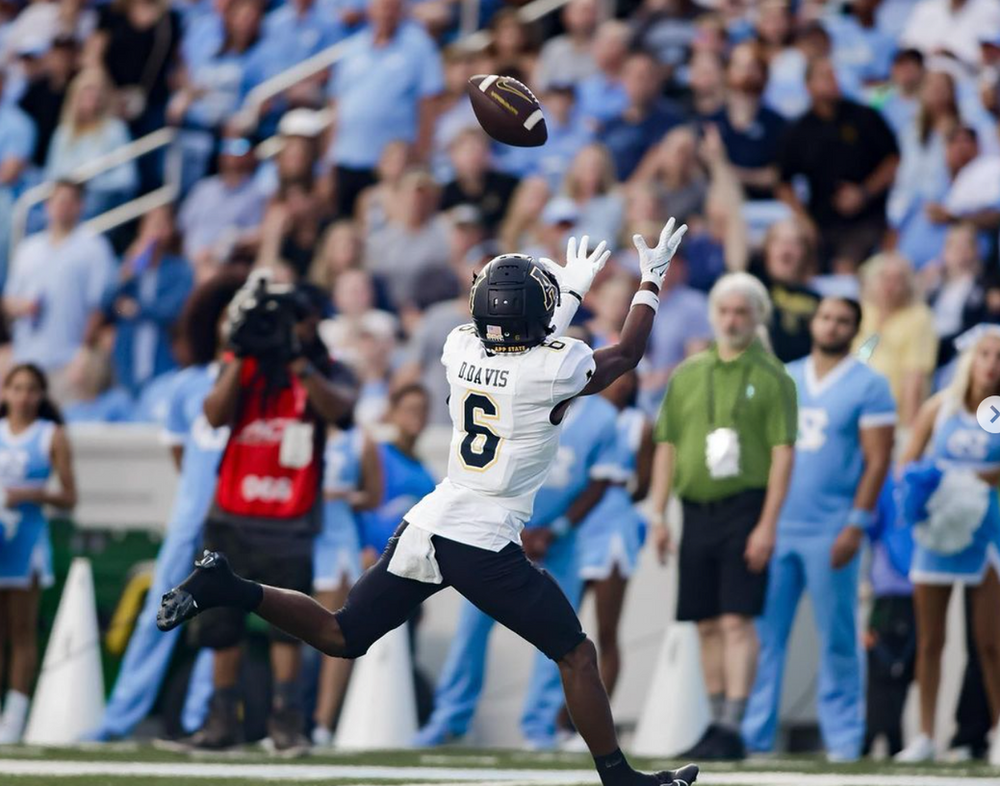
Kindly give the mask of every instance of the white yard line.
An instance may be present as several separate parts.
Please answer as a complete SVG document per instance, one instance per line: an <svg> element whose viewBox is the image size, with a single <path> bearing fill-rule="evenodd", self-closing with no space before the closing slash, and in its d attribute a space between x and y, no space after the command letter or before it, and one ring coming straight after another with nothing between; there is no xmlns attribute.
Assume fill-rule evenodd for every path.
<svg viewBox="0 0 1000 786"><path fill-rule="evenodd" d="M572 786L598 783L592 770L518 770L367 766L344 765L201 763L183 762L173 763L0 759L0 775L27 775L66 778L77 776L97 776L131 778L182 777L194 779L225 778L269 781L306 782L336 779L422 781L446 783L450 786L484 786L502 784L543 784L547 786ZM957 776L963 786L1000 786L1000 777L965 777L954 774L924 775L809 774L786 772L706 772L698 779L698 786L833 786L955 786Z"/></svg>

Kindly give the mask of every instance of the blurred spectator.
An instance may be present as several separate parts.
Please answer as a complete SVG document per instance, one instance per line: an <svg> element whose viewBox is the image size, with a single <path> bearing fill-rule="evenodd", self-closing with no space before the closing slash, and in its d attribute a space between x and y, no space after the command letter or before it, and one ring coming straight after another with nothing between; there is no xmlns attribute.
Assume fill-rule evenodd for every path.
<svg viewBox="0 0 1000 786"><path fill-rule="evenodd" d="M742 733L750 749L764 752L774 750L787 644L803 590L808 592L815 612L820 644L817 707L824 748L829 761L855 761L860 757L865 729L862 714L864 676L857 638L857 613L861 546L875 515L876 504L891 461L896 411L887 380L851 356L851 344L860 326L861 309L857 301L829 298L822 300L809 323L813 347L809 356L786 367L797 389L799 418L794 470L779 521L764 610L757 624L761 655Z"/></svg>
<svg viewBox="0 0 1000 786"><path fill-rule="evenodd" d="M797 219L790 218L774 223L768 228L764 243L763 258L751 262L750 271L765 284L772 302L772 313L769 332L773 352L784 364L808 355L811 347L810 324L821 298L809 285L812 262L812 250L808 234Z"/></svg>
<svg viewBox="0 0 1000 786"><path fill-rule="evenodd" d="M363 323L367 318L370 330L381 332L373 322L378 321L387 326L390 335L394 334L398 323L397 319L390 313L377 309L375 303L375 293L371 275L366 271L354 268L346 270L338 275L332 289L332 298L335 314L321 322L317 331L331 355L347 363L362 373L359 353L355 341Z"/></svg>
<svg viewBox="0 0 1000 786"><path fill-rule="evenodd" d="M644 0L633 16L635 28L635 44L645 50L651 52L666 69L666 81L674 85L682 83L684 69L690 58L691 50L697 31L695 20L703 11L694 0Z"/></svg>
<svg viewBox="0 0 1000 786"><path fill-rule="evenodd" d="M83 71L70 83L59 124L53 135L46 162L45 174L46 180L57 180L73 176L80 168L96 159L117 149L130 141L127 127L114 113L114 90L103 71L94 67ZM130 161L100 173L88 180L84 216L89 217L98 215L124 202L134 191L137 185L137 174L134 161Z"/></svg>
<svg viewBox="0 0 1000 786"><path fill-rule="evenodd" d="M450 271L461 278L467 274L466 265L468 255L471 250L484 242L488 235L480 210L473 205L459 205L449 211L448 216L451 225L449 255Z"/></svg>
<svg viewBox="0 0 1000 786"><path fill-rule="evenodd" d="M447 267L449 244L447 220L437 212L439 201L439 187L425 170L416 169L408 172L401 180L400 186L398 215L392 216L386 226L369 237L365 250L365 265L368 270L383 277L395 307L400 309L410 301L417 279Z"/></svg>
<svg viewBox="0 0 1000 786"><path fill-rule="evenodd" d="M595 72L579 81L576 86L577 106L580 117L595 127L619 115L627 109L628 99L621 81L622 70L628 53L631 32L627 24L620 20L608 20L599 26L592 47Z"/></svg>
<svg viewBox="0 0 1000 786"><path fill-rule="evenodd" d="M392 220L398 219L400 186L403 176L412 165L412 150L406 142L396 140L387 144L383 150L376 169L377 181L363 190L356 201L354 214L366 239L385 228Z"/></svg>
<svg viewBox="0 0 1000 786"><path fill-rule="evenodd" d="M717 125L726 149L726 154L749 199L771 199L778 180L777 162L780 142L787 125L782 117L762 104L761 97L767 81L767 65L759 48L749 42L734 47L729 59L725 108L709 120Z"/></svg>
<svg viewBox="0 0 1000 786"><path fill-rule="evenodd" d="M579 214L576 224L577 235L589 235L595 245L605 239L612 249L616 248L624 217L624 199L617 183L613 162L606 148L599 144L593 143L582 149L574 159L563 184L563 193L576 203Z"/></svg>
<svg viewBox="0 0 1000 786"><path fill-rule="evenodd" d="M688 264L682 256L675 256L660 289L660 303L665 307L657 312L646 353L639 367L639 402L644 412L654 416L663 399L669 380L676 366L687 357L706 349L713 336L708 317L708 300L704 293L693 289L686 284ZM647 242L656 242L660 229L660 223L649 224L649 230L643 234Z"/></svg>
<svg viewBox="0 0 1000 786"><path fill-rule="evenodd" d="M35 124L37 132L37 139L31 161L35 166L44 167L52 137L60 121L63 104L68 92L69 85L76 68L77 46L72 38L61 37L55 40L51 49L44 55L42 72L29 82L19 102L20 108L31 117Z"/></svg>
<svg viewBox="0 0 1000 786"><path fill-rule="evenodd" d="M485 54L492 60L493 68L492 73L511 76L525 83L530 83L538 60L539 46L536 29L533 24L522 20L518 9L514 7L503 7L494 15L489 25L492 35Z"/></svg>
<svg viewBox="0 0 1000 786"><path fill-rule="evenodd" d="M594 289L588 299L588 304L592 309L593 317L586 323L586 327L591 336L591 343L595 350L618 342L620 331L630 308L631 295L635 290L635 278L630 272L618 271L604 277L599 286Z"/></svg>
<svg viewBox="0 0 1000 786"><path fill-rule="evenodd" d="M792 44L794 31L792 15L789 3L785 0L763 0L759 3L753 18L753 39L762 47L765 58L770 66L775 59Z"/></svg>
<svg viewBox="0 0 1000 786"><path fill-rule="evenodd" d="M713 52L696 52L691 61L689 68L689 94L686 100L686 114L696 121L704 121L715 116L724 109L726 90L725 68L719 55Z"/></svg>
<svg viewBox="0 0 1000 786"><path fill-rule="evenodd" d="M406 384L393 391L385 421L393 430L392 441L380 443L378 447L380 461L383 471L383 495L375 509L362 512L360 516L364 552L363 561L366 567L374 562L402 521L403 516L410 507L433 490L435 483L430 473L417 454L416 445L428 422L430 399L428 391L418 384Z"/></svg>
<svg viewBox="0 0 1000 786"><path fill-rule="evenodd" d="M477 129L481 128L475 116L467 91L467 82L476 72L476 57L458 45L444 49L443 59L444 79L444 91L437 100L433 136L433 146L431 164L433 174L439 182L446 182L453 177L449 153L450 144L460 132L468 128ZM494 73L504 73L496 69Z"/></svg>
<svg viewBox="0 0 1000 786"><path fill-rule="evenodd" d="M957 224L948 229L940 259L926 268L923 276L928 303L933 313L935 329L939 339L937 367L945 366L955 355L954 339L975 325L987 320L985 283L982 279L983 266L979 256L975 229L970 224Z"/></svg>
<svg viewBox="0 0 1000 786"><path fill-rule="evenodd" d="M552 191L559 188L572 160L582 147L593 139L593 131L579 116L576 109L574 87L567 83L552 83L540 99L545 108L548 139L544 146L531 148L522 148L500 145L495 149L495 161L500 169L518 177L538 175L546 178Z"/></svg>
<svg viewBox="0 0 1000 786"><path fill-rule="evenodd" d="M205 174L211 154L213 141L222 133L225 125L239 108L247 92L270 75L269 57L260 45L262 10L262 0L231 0L223 17L223 37L217 48L206 57L189 64L179 77L180 87L172 94L167 111L167 122L183 128L181 142L184 157L183 188L187 190L193 182Z"/></svg>
<svg viewBox="0 0 1000 786"><path fill-rule="evenodd" d="M609 150L614 161L619 179L626 180L632 175L646 154L671 128L679 123L681 119L675 106L662 97L662 76L660 66L650 54L637 52L630 55L623 68L622 83L628 98L628 106L621 114L603 124L598 133L598 138Z"/></svg>
<svg viewBox="0 0 1000 786"><path fill-rule="evenodd" d="M554 84L576 84L596 71L592 47L597 27L599 10L597 0L571 0L562 8L561 19L565 30L563 34L550 39L543 45L532 83L540 91L544 91Z"/></svg>
<svg viewBox="0 0 1000 786"><path fill-rule="evenodd" d="M458 133L451 143L449 151L455 178L444 186L440 206L442 210L448 210L460 204L474 205L480 212L485 225L492 234L501 221L518 182L516 178L493 169L490 160L490 150L487 138L482 131L469 128Z"/></svg>
<svg viewBox="0 0 1000 786"><path fill-rule="evenodd" d="M699 164L697 142L694 131L689 126L681 126L667 133L662 140L645 158L633 176L633 183L652 182L662 200L664 214L674 216L680 221L687 221L691 216L702 212L709 186L704 170Z"/></svg>
<svg viewBox="0 0 1000 786"><path fill-rule="evenodd" d="M752 620L763 611L770 558L774 547L777 521L790 479L797 425L795 385L778 360L762 346L757 336L769 319L767 290L756 279L742 272L722 277L709 295L710 315L717 345L688 359L673 373L653 436L658 442L652 482L653 539L663 562L672 539L664 516L671 489L682 499L684 527L679 554L679 595L676 619L698 622L703 672L713 712L713 724L688 756L717 759L739 759L745 757L740 728L754 676L757 644Z"/></svg>
<svg viewBox="0 0 1000 786"><path fill-rule="evenodd" d="M996 229L1000 228L1000 158L993 156L980 156L978 139L975 131L967 127L960 127L953 130L947 138L944 154L945 178L937 181L936 188L930 187L911 205L900 226L899 248L905 255L914 254L914 265L919 268L939 255L943 246L948 224L960 220L968 221L980 230L979 237L980 250L984 253L994 246Z"/></svg>
<svg viewBox="0 0 1000 786"><path fill-rule="evenodd" d="M54 583L52 547L44 505L68 510L76 506L77 494L71 450L61 414L49 397L45 374L33 364L20 364L11 369L4 378L0 403L0 475L5 501L1 522L4 540L0 555L0 600L4 609L2 624L4 639L10 645L10 657L0 674L7 686L3 715L0 719L0 746L19 743L28 717L29 698L36 675L38 656L39 621L38 616L41 591ZM58 480L57 490L47 481L54 472Z"/></svg>
<svg viewBox="0 0 1000 786"><path fill-rule="evenodd" d="M403 0L371 0L368 11L370 26L351 39L350 49L336 65L330 85L330 92L337 118L336 133L327 157L336 167L338 215L353 215L355 201L362 190L375 182L375 167L386 145L395 139L410 143L418 160L425 160L430 155L433 130L433 102L444 86L440 57L433 42L420 26L406 20Z"/></svg>
<svg viewBox="0 0 1000 786"><path fill-rule="evenodd" d="M541 177L529 177L522 180L512 197L499 232L500 253L511 253L535 243L541 227L541 217L550 195L550 189L545 179Z"/></svg>
<svg viewBox="0 0 1000 786"><path fill-rule="evenodd" d="M898 138L902 135L905 129L910 127L918 112L920 91L924 76L924 58L918 50L905 49L898 52L893 59L887 93L881 100L880 110L889 125Z"/></svg>
<svg viewBox="0 0 1000 786"><path fill-rule="evenodd" d="M973 67L979 64L981 55L978 43L985 34L1000 34L1000 8L989 0L921 0L914 8L902 33L901 45L921 50L925 55L946 54Z"/></svg>
<svg viewBox="0 0 1000 786"><path fill-rule="evenodd" d="M146 214L140 223L138 235L126 253L118 271L117 281L104 293L103 304L105 319L116 328L113 355L116 381L134 396L153 378L176 367L177 361L172 352L170 336L193 286L193 274L186 260L178 256L178 238L170 207L161 207Z"/></svg>
<svg viewBox="0 0 1000 786"><path fill-rule="evenodd" d="M902 716L913 680L916 651L916 636L911 584L907 577L913 549L912 529L900 525L894 495L896 485L891 471L881 491L873 525L868 531L872 556L869 580L873 597L873 603L863 640L867 656L867 686L866 729L863 755L870 755L875 741L884 735L890 756L894 756L903 749Z"/></svg>
<svg viewBox="0 0 1000 786"><path fill-rule="evenodd" d="M332 45L346 36L348 31L320 0L289 0L284 4L277 6L265 17L262 30L261 45L266 52L270 73L276 73L285 70Z"/></svg>
<svg viewBox="0 0 1000 786"><path fill-rule="evenodd" d="M310 282L326 293L333 293L337 278L349 270L361 268L363 260L363 244L355 223L348 220L340 220L329 226L318 244L308 277ZM374 303L379 309L388 310L392 305L381 279L374 278L372 283L374 288ZM337 311L335 302L333 311Z"/></svg>
<svg viewBox="0 0 1000 786"><path fill-rule="evenodd" d="M528 245L526 253L536 258L542 257L557 260L563 257L567 242L579 219L579 210L573 201L567 197L557 196L549 201L542 212L540 226L536 236L537 245Z"/></svg>
<svg viewBox="0 0 1000 786"><path fill-rule="evenodd" d="M6 279L13 205L25 182L24 177L31 163L32 154L36 147L36 128L32 118L15 104L4 100L5 72L0 68L0 282Z"/></svg>
<svg viewBox="0 0 1000 786"><path fill-rule="evenodd" d="M854 73L855 79L862 84L883 83L888 77L897 45L895 38L878 24L877 12L883 0L849 0L843 14L831 15L823 21L833 40L832 58L839 71L848 70Z"/></svg>
<svg viewBox="0 0 1000 786"><path fill-rule="evenodd" d="M930 373L934 370L937 353L937 341L933 315L925 303L920 300L914 273L907 259L898 254L887 253L878 255L867 262L862 271L864 313L855 349L874 337L877 342L869 360L870 366L888 378L898 408L900 425L909 427L929 392Z"/></svg>
<svg viewBox="0 0 1000 786"><path fill-rule="evenodd" d="M84 348L78 362L74 364L70 381L72 385L71 400L63 409L67 423L122 423L131 421L134 401L127 390L115 384L111 358L104 345Z"/></svg>
<svg viewBox="0 0 1000 786"><path fill-rule="evenodd" d="M769 61L768 81L762 98L766 104L789 120L797 118L809 109L810 95L807 84L809 63L817 58L830 58L832 53L832 40L825 28L816 20L797 29L794 38L794 46L787 47ZM840 67L831 59L831 64L842 92L852 98L861 98L861 89L854 72Z"/></svg>
<svg viewBox="0 0 1000 786"><path fill-rule="evenodd" d="M315 193L311 176L287 180L282 183L276 196L267 207L260 229L260 244L257 258L258 264L271 265L279 260L292 268L296 280L305 278L311 266L315 248L322 234L325 225L320 202Z"/></svg>
<svg viewBox="0 0 1000 786"><path fill-rule="evenodd" d="M251 144L244 138L223 139L219 151L218 174L199 181L182 205L178 217L178 224L183 234L183 249L185 257L194 265L197 281L203 281L214 272L217 265L226 259L231 248L243 236L254 233L264 214L265 199L255 185L253 175L256 164Z"/></svg>
<svg viewBox="0 0 1000 786"><path fill-rule="evenodd" d="M32 362L46 370L53 399L65 401L70 389L71 365L78 360L84 343L92 340L94 328L99 320L101 299L114 274L115 259L108 240L79 226L83 205L82 186L61 180L56 185L46 204L48 223L46 230L25 239L15 250L9 279L3 293L3 311L12 323L14 361L19 363Z"/></svg>
<svg viewBox="0 0 1000 786"><path fill-rule="evenodd" d="M321 113L303 107L285 112L279 123L276 149L273 158L259 166L255 178L258 190L267 197L273 197L282 182L308 179L313 181L315 193L327 203L325 212L332 212L331 178L327 177L320 159L320 137L329 123ZM260 145L256 154L261 156Z"/></svg>
<svg viewBox="0 0 1000 786"><path fill-rule="evenodd" d="M470 321L469 304L469 291L474 277L489 260L501 253L495 243L487 242L473 249L467 254L465 275L457 275L460 292L455 298L435 304L428 309L410 337L404 361L400 367L394 380L394 386L398 388L409 383L419 381L429 394L429 423L436 425L445 425L451 422L448 407L449 386L444 369L440 362L441 349L448 334L454 329Z"/></svg>
<svg viewBox="0 0 1000 786"><path fill-rule="evenodd" d="M165 121L169 92L168 79L176 64L181 35L181 24L177 12L171 9L169 0L121 0L100 6L97 33L87 41L86 60L90 65L103 64L118 91L118 98L121 114L129 124L132 137L137 139L162 127ZM158 184L162 175L160 157L151 155L140 161L142 190L148 190Z"/></svg>
<svg viewBox="0 0 1000 786"><path fill-rule="evenodd" d="M878 113L869 108L843 98L829 58L818 58L809 63L806 78L812 104L808 112L791 126L782 146L781 181L776 192L808 225L815 226L820 244L821 270L853 270L881 239L886 227L885 213L887 196L898 166L898 149L891 131ZM793 181L798 177L804 178L809 188L808 209L798 197Z"/></svg>

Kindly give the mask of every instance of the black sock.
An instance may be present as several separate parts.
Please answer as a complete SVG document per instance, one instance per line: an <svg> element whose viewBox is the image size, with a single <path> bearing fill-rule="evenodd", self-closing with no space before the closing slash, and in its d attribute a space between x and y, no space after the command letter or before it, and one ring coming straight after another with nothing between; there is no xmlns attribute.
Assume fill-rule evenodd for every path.
<svg viewBox="0 0 1000 786"><path fill-rule="evenodd" d="M643 777L631 767L620 748L607 755L594 757L595 765L603 786L628 786L637 782L637 778Z"/></svg>

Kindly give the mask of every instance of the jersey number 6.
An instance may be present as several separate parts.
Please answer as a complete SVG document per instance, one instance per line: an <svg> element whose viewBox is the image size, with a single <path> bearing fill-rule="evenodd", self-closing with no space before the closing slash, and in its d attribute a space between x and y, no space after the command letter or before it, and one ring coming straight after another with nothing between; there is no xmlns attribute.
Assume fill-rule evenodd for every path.
<svg viewBox="0 0 1000 786"><path fill-rule="evenodd" d="M469 392L463 401L463 428L465 435L459 450L462 462L469 469L480 471L487 469L496 459L502 438L480 420L495 420L499 414L497 404L489 397L481 393Z"/></svg>

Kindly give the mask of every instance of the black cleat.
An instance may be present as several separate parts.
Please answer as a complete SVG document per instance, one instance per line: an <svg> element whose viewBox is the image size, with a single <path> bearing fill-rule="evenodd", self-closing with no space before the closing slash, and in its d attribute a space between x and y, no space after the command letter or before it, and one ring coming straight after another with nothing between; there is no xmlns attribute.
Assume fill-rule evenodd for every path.
<svg viewBox="0 0 1000 786"><path fill-rule="evenodd" d="M206 550L201 558L195 561L195 570L179 585L163 595L156 622L158 628L165 632L173 629L207 609L217 604L198 603L198 599L211 594L212 585L217 583L226 584L235 577L224 555Z"/></svg>
<svg viewBox="0 0 1000 786"><path fill-rule="evenodd" d="M665 771L657 774L661 784L665 786L690 786L696 782L699 772L699 767L694 764L688 764L677 770L671 771Z"/></svg>

